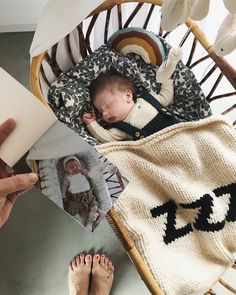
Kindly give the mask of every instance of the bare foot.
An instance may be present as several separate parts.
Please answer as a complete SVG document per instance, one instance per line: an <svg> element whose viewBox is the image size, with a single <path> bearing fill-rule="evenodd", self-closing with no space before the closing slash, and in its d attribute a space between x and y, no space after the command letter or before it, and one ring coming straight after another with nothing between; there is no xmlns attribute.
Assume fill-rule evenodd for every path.
<svg viewBox="0 0 236 295"><path fill-rule="evenodd" d="M91 255L87 255L81 254L80 255L75 257L70 263L69 266L68 281L69 291L69 295L88 295L89 281L91 270L92 259Z"/></svg>
<svg viewBox="0 0 236 295"><path fill-rule="evenodd" d="M92 276L91 295L109 295L112 286L114 273L114 267L108 257L106 257L103 253L101 256L97 254L93 257Z"/></svg>

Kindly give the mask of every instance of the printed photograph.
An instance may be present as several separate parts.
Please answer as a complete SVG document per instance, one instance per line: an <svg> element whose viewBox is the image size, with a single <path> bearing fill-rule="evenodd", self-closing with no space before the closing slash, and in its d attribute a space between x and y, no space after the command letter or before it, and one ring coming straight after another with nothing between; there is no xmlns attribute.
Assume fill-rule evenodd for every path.
<svg viewBox="0 0 236 295"><path fill-rule="evenodd" d="M58 122L43 136L31 150L28 159L35 159L40 182L41 192L89 231L93 232L106 214L123 191L128 182L127 178L120 172L118 168L102 155L98 153L96 149L85 141L68 127Z"/></svg>

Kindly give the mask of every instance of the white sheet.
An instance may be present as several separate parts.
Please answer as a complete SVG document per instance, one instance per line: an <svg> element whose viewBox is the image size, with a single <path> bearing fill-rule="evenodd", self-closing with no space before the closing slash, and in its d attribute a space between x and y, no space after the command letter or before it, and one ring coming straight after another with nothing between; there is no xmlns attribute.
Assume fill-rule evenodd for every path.
<svg viewBox="0 0 236 295"><path fill-rule="evenodd" d="M48 0L48 1L43 10L40 18L38 24L30 49L30 53L32 57L36 56L45 51L59 41L70 32L86 17L97 7L105 0L94 0L90 1L84 0Z"/></svg>

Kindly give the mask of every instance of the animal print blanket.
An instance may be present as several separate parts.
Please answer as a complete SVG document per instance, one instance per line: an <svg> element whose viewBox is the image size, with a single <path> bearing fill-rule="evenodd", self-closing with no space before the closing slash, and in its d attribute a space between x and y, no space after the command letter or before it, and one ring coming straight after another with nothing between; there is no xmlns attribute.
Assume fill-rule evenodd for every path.
<svg viewBox="0 0 236 295"><path fill-rule="evenodd" d="M89 99L89 88L91 80L95 79L101 71L105 71L113 67L118 71L131 79L136 88L137 95L140 96L144 89L150 92L158 93L160 90L160 84L156 82L156 72L158 67L154 65L145 63L140 60L135 59L133 56L125 57L107 45L103 45L69 70L61 74L52 84L48 93L48 100L51 107L60 121L64 123L75 131L85 140L92 145L96 145L100 143L91 136L82 120L83 113L93 109ZM174 102L168 107L179 113L186 121L198 120L211 115L211 109L192 71L180 61L173 75L174 85ZM169 46L163 39L163 43L169 48Z"/></svg>

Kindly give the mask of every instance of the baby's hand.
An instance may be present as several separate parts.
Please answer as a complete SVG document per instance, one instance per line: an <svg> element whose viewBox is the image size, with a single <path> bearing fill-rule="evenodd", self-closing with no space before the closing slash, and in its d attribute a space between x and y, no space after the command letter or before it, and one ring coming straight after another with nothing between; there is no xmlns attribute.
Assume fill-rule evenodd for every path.
<svg viewBox="0 0 236 295"><path fill-rule="evenodd" d="M94 113L84 113L82 118L83 122L87 125L92 124L90 123L96 120L96 114Z"/></svg>
<svg viewBox="0 0 236 295"><path fill-rule="evenodd" d="M168 55L168 60L171 64L171 62L176 63L181 60L181 59L183 56L183 52L181 48L179 47L175 48L171 48Z"/></svg>

